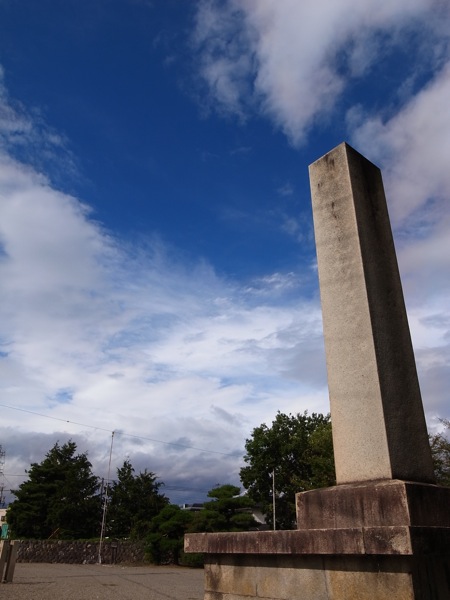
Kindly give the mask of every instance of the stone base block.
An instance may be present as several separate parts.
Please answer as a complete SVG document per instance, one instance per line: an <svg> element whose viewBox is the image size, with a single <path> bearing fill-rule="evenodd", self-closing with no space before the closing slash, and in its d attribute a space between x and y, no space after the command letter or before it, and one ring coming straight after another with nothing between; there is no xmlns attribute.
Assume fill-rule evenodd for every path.
<svg viewBox="0 0 450 600"><path fill-rule="evenodd" d="M394 480L380 481L341 485L299 493L296 497L297 507L297 529L312 529L401 526L430 527L450 527L450 488L427 484Z"/></svg>
<svg viewBox="0 0 450 600"><path fill-rule="evenodd" d="M295 556L207 555L205 567L205 600L247 600L254 598L267 600L448 600L450 593L449 577L450 561L427 559L418 561L411 557L391 556L377 557Z"/></svg>
<svg viewBox="0 0 450 600"><path fill-rule="evenodd" d="M206 554L205 575L205 600L241 600L253 598L271 600L450 600L450 528L397 526L399 527L365 527L349 529L306 530L263 532L194 534L185 535L185 551L190 552L202 552Z"/></svg>
<svg viewBox="0 0 450 600"><path fill-rule="evenodd" d="M271 555L296 555L300 556L311 555L435 555L450 554L450 528L431 528L399 526L395 527L366 527L342 529L329 529L224 533L205 533L189 534L185 536L185 551L210 554Z"/></svg>
<svg viewBox="0 0 450 600"><path fill-rule="evenodd" d="M185 535L185 551L206 553L205 600L247 600L253 598L271 600L450 600L450 489L432 485L391 480L352 485L344 485L297 494L298 529L291 531L195 534Z"/></svg>

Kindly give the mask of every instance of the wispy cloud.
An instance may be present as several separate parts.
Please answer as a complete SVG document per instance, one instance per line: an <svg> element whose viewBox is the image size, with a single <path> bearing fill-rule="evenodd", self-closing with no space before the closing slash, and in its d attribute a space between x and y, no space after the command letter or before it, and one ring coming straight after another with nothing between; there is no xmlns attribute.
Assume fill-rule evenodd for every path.
<svg viewBox="0 0 450 600"><path fill-rule="evenodd" d="M287 182L281 186L277 189L277 193L281 196L284 197L288 197L293 195L294 193L294 186L289 182Z"/></svg>
<svg viewBox="0 0 450 600"><path fill-rule="evenodd" d="M10 97L5 82L5 74L2 65L0 65L0 149L10 157L18 160L22 163L32 165L39 174L43 172L57 184L67 183L70 178L79 177L76 160L63 133L57 131L50 127L39 109L27 109L18 101ZM60 176L64 171L64 177Z"/></svg>
<svg viewBox="0 0 450 600"><path fill-rule="evenodd" d="M315 2L256 0L218 2L214 0L205 0L199 4L194 40L197 46L200 63L199 72L209 91L211 102L219 110L244 118L256 110L266 115L297 145L305 141L307 133L319 117L323 119L336 106L350 81L366 74L381 56L400 46L415 34L420 41L422 51L433 52L435 61L445 49L449 34L442 25L442 3L425 0L390 2L358 2L351 0L322 4Z"/></svg>
<svg viewBox="0 0 450 600"><path fill-rule="evenodd" d="M386 121L381 115L367 116L356 123L352 121L354 142L383 168L392 217L397 235L397 245L401 270L424 397L430 412L440 415L448 412L446 405L448 395L446 389L450 382L449 324L450 314L450 217L448 207L450 192L450 177L447 165L450 154L450 142L448 138L450 123L447 106L450 100L450 68L448 63L437 71L433 79L403 106L402 110Z"/></svg>
<svg viewBox="0 0 450 600"><path fill-rule="evenodd" d="M426 406L432 423L434 413L448 414L445 388L450 385L450 364L448 355L450 290L450 219L448 211L450 184L448 164L450 119L450 8L439 1L361 2L346 0L334 3L256 0L218 2L206 0L200 4L195 35L201 60L200 73L211 97L225 112L266 117L296 145L304 143L313 126L325 127L329 118L346 120L348 135L356 148L382 167L394 226L400 264ZM357 82L369 77L377 65L396 53L404 60L404 66L389 97L377 100L345 94ZM288 235L298 236L301 228L297 219L286 215L283 227ZM223 75L219 91L215 76L222 71Z"/></svg>
<svg viewBox="0 0 450 600"><path fill-rule="evenodd" d="M0 433L9 453L20 452L8 461L8 471L23 471L57 440L75 439L101 470L107 467L108 431L118 431L115 447L116 465L129 456L137 468L150 466L169 483L185 481L187 471L202 489L221 481L236 481L245 439L253 427L274 417L274 404L285 412L307 409L328 410L323 366L316 366L317 378L303 378L302 371L309 357L311 337L320 341L320 314L317 303L306 301L284 307L283 298L302 286L294 274L271 274L250 285L221 279L207 262L187 260L155 236L133 245L110 234L80 200L56 189L48 178L3 149L0 154L0 278L3 282L0 303L0 374L3 406ZM33 444L17 442L32 435ZM195 447L210 450L211 454L195 451ZM3 98L4 110L9 111L8 99Z"/></svg>
<svg viewBox="0 0 450 600"><path fill-rule="evenodd" d="M240 156L244 156L249 154L252 152L252 148L248 146L239 146L230 150L230 155L233 156L237 155Z"/></svg>
<svg viewBox="0 0 450 600"><path fill-rule="evenodd" d="M168 442L186 438L191 446L241 455L245 438L254 425L272 417L274 397L279 408L286 410L300 409L298 383L283 373L284 366L274 367L277 355L293 347L282 336L309 316L309 308L286 310L278 305L285 283L280 275L259 281L258 292L264 300L259 304L254 293L218 278L211 267L203 263L185 265L158 241L133 253L91 219L88 210L76 200L52 189L43 178L11 161L0 172L0 189L2 194L0 238L4 251L0 264L0 276L5 283L0 306L2 356L0 363L3 402L10 406L105 430L122 429L129 433ZM198 453L176 449L184 458L169 467L174 449L169 447L156 462L165 479L178 477L190 467L199 473ZM36 416L5 409L2 413L2 431L5 442L19 429L24 433L36 429ZM236 476L236 459L221 459L219 464L208 458L205 479L215 470L214 483L220 475L225 480ZM161 449L156 443L144 442L141 451L151 455L152 466ZM62 427L52 420L38 419L43 436ZM91 452L98 456L105 443L103 433L101 447L85 432ZM124 455L134 455L134 449L123 445ZM316 335L320 332L320 319L315 319ZM226 406L227 418L219 418ZM326 411L326 393L321 398Z"/></svg>
<svg viewBox="0 0 450 600"><path fill-rule="evenodd" d="M404 105L400 111L387 120L381 115L373 115L361 113L356 117L354 109L351 113L350 124L353 131L352 136L356 144L364 151L370 151L372 158L384 168L386 181L392 197L391 206L392 215L395 221L404 221L412 214L415 218L416 226L427 217L428 221L441 217L436 211L429 210L429 205L422 215L420 211L431 201L442 202L448 198L450 187L450 173L446 167L450 153L450 140L448 134L450 127L450 115L447 109L450 96L450 60L435 75L432 80Z"/></svg>

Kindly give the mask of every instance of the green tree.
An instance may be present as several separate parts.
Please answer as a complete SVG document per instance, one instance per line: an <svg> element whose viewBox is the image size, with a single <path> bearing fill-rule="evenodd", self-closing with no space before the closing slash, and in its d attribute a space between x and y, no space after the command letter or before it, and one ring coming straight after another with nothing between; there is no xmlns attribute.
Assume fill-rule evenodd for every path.
<svg viewBox="0 0 450 600"><path fill-rule="evenodd" d="M71 441L61 445L57 442L47 454L41 463L32 463L28 473L29 479L23 483L13 492L17 499L10 504L8 511L8 521L13 536L40 539L55 537L62 539L72 539L89 538L99 535L101 516L100 498L98 494L99 485L98 478L92 474L92 466L85 453L76 455L76 444Z"/></svg>
<svg viewBox="0 0 450 600"><path fill-rule="evenodd" d="M248 464L240 470L241 481L248 492L249 497L259 505L265 515L269 525L273 526L272 491L274 474L276 502L276 525L278 529L289 529L295 527L295 494L302 491L335 485L335 474L330 415L306 414L288 415L278 412L270 428L265 423L254 429L251 438L246 440L244 461Z"/></svg>
<svg viewBox="0 0 450 600"><path fill-rule="evenodd" d="M183 555L184 533L201 532L234 531L244 531L255 527L256 523L250 510L254 503L249 498L239 496L239 488L235 486L226 484L215 488L208 492L208 497L213 499L205 503L203 508L196 512L190 512L172 504L166 507L156 516L151 521L148 539L148 550L151 560L157 564L180 563L198 566L202 563L203 559L201 555Z"/></svg>
<svg viewBox="0 0 450 600"><path fill-rule="evenodd" d="M246 531L250 529L255 528L257 524L250 509L254 506L254 502L247 496L239 496L240 491L239 487L228 484L216 487L208 492L208 497L214 499L205 503L202 510L194 513L194 517L190 527L190 531L201 532L240 531Z"/></svg>
<svg viewBox="0 0 450 600"><path fill-rule="evenodd" d="M159 514L152 519L149 529L148 542L147 548L151 561L156 564L179 564L183 549L184 539L184 534L188 531L193 519L193 513L182 509L176 505L170 504L161 510Z"/></svg>
<svg viewBox="0 0 450 600"><path fill-rule="evenodd" d="M168 499L158 491L163 482L158 482L155 474L146 470L136 475L130 461L126 460L121 468L117 469L117 481L113 482L110 490L106 522L108 535L112 537L142 539L148 534L150 522L168 503Z"/></svg>
<svg viewBox="0 0 450 600"><path fill-rule="evenodd" d="M438 433L429 436L436 480L439 485L450 486L450 442L444 433ZM450 421L441 418L441 422L445 427L448 432L450 429Z"/></svg>

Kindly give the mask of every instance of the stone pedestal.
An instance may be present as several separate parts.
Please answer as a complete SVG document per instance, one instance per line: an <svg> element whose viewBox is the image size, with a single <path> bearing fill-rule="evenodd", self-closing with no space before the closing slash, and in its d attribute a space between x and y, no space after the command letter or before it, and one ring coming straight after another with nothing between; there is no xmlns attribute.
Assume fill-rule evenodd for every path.
<svg viewBox="0 0 450 600"><path fill-rule="evenodd" d="M319 556L261 555L221 555L207 554L205 568L205 600L247 600L254 598L267 600L449 600L448 576L449 562L441 557L421 557L417 560L402 556L390 556L364 557L323 555Z"/></svg>
<svg viewBox="0 0 450 600"><path fill-rule="evenodd" d="M205 600L247 600L254 598L267 600L449 600L450 593L450 488L392 480L355 485L344 485L297 494L298 529L291 531L201 534L189 534L185 539L186 552L205 552Z"/></svg>
<svg viewBox="0 0 450 600"><path fill-rule="evenodd" d="M185 537L186 552L205 552L205 600L242 600L252 598L273 600L450 600L450 488L435 487L432 461L396 257L380 170L346 144L342 144L310 166L310 175L330 398L337 487L300 493L297 497L297 531L193 534Z"/></svg>
<svg viewBox="0 0 450 600"><path fill-rule="evenodd" d="M382 480L380 481L343 485L313 490L297 494L297 528L305 530L358 528L371 527L379 528L386 527L446 528L450 527L450 488L435 485L395 480Z"/></svg>

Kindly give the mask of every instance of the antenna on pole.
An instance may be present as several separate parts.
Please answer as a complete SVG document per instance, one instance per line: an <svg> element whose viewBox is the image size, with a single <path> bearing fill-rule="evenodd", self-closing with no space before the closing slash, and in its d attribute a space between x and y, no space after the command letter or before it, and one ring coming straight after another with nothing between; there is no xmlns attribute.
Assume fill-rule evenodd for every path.
<svg viewBox="0 0 450 600"><path fill-rule="evenodd" d="M110 451L109 457L109 461L107 481L105 487L105 491L103 509L101 529L100 540L99 545L98 564L102 564L102 549L104 537L106 521L106 516L108 500L109 483L110 479L111 464L113 445L115 431L112 431Z"/></svg>

